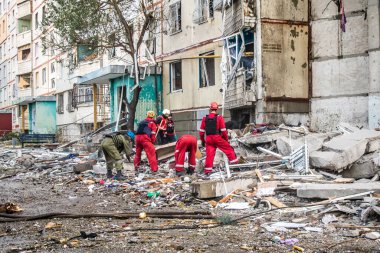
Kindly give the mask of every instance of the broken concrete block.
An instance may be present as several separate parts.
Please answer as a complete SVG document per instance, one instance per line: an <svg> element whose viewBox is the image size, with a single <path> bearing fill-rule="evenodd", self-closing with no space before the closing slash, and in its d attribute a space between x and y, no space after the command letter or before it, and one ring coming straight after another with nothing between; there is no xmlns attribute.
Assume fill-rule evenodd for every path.
<svg viewBox="0 0 380 253"><path fill-rule="evenodd" d="M346 135L342 135L331 140L323 144L323 149L326 151L315 151L310 153L310 162L313 167L329 169L336 171L341 171L351 164L358 160L365 152L367 145L368 141L366 139L360 140L356 140L351 138Z"/></svg>
<svg viewBox="0 0 380 253"><path fill-rule="evenodd" d="M366 152L366 153L373 152L380 150L380 132L378 131L377 131L365 129L358 131L346 136L354 140L362 140L364 139L368 141Z"/></svg>
<svg viewBox="0 0 380 253"><path fill-rule="evenodd" d="M340 184L313 184L309 183L301 184L297 185L297 196L303 198L314 198L327 199L337 197L342 197L350 195L357 194L369 191L375 191L376 193L380 193L380 182L373 182L369 183L362 183Z"/></svg>
<svg viewBox="0 0 380 253"><path fill-rule="evenodd" d="M257 135L250 134L243 137L239 140L241 142L248 145L253 145L266 143L270 143L277 140L278 138L289 135L287 131L269 131L271 132L266 132L262 134L255 134Z"/></svg>
<svg viewBox="0 0 380 253"><path fill-rule="evenodd" d="M226 190L223 182L220 178L219 180L198 181L191 183L191 192L196 195L197 198L203 199L219 197L226 195ZM237 189L245 190L249 190L249 185L257 186L257 181L254 175L252 173L251 175L238 177L238 176L227 179L225 179L225 182L227 190L227 194Z"/></svg>
<svg viewBox="0 0 380 253"><path fill-rule="evenodd" d="M304 137L300 137L294 138L290 141L289 137L281 137L276 141L277 148L280 154L284 156L290 155L292 150L294 151L295 150L301 147L305 144L304 138L306 138L306 141L309 149L309 153L315 151L320 150L322 147L324 142L326 141L336 134L332 134L328 133L329 134L321 133L312 133Z"/></svg>
<svg viewBox="0 0 380 253"><path fill-rule="evenodd" d="M379 166L375 164L375 160L380 156L380 152L376 153L373 153L365 155L355 162L351 167L346 170L342 171L342 176L348 178L353 178L357 179L366 178L371 178L375 176L380 170L380 166Z"/></svg>
<svg viewBox="0 0 380 253"><path fill-rule="evenodd" d="M88 161L81 161L80 163L76 164L75 164L73 169L74 173L79 174L83 172L88 170L92 170L94 164L95 166L96 162L95 160L90 160Z"/></svg>

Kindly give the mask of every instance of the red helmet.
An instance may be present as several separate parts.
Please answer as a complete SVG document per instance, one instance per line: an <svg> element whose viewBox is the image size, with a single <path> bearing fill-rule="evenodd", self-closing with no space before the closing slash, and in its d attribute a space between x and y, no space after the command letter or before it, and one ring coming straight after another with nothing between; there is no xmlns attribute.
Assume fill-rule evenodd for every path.
<svg viewBox="0 0 380 253"><path fill-rule="evenodd" d="M215 102L213 102L211 103L209 108L212 110L217 110L218 108L218 104Z"/></svg>

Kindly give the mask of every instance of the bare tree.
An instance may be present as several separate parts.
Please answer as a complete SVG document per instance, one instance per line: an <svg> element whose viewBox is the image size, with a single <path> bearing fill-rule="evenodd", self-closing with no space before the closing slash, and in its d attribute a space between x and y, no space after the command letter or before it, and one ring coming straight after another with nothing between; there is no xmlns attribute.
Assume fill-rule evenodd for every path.
<svg viewBox="0 0 380 253"><path fill-rule="evenodd" d="M159 28L164 19L161 10L163 1L145 0L48 0L46 16L43 21L44 33L43 41L45 48L49 48L63 52L70 52L80 45L95 49L98 54L102 54L105 50L113 48L120 48L128 57L124 59L126 63L133 66L135 76L134 81L133 98L126 102L129 113L128 128L133 130L134 126L135 115L140 93L142 88L138 84L139 70L138 66L139 54L141 47L145 41L157 33L162 32Z"/></svg>

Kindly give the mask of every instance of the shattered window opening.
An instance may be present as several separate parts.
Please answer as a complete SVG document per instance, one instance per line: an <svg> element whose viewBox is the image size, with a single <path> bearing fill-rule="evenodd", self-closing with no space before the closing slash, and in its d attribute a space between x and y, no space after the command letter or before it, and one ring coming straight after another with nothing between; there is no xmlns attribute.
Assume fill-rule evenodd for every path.
<svg viewBox="0 0 380 253"><path fill-rule="evenodd" d="M169 26L170 33L171 35L181 31L181 1L179 1L169 6L170 11L169 16Z"/></svg>
<svg viewBox="0 0 380 253"><path fill-rule="evenodd" d="M170 83L171 91L177 91L182 90L182 66L181 61L177 61L177 62L170 63Z"/></svg>
<svg viewBox="0 0 380 253"><path fill-rule="evenodd" d="M200 88L211 86L215 86L215 59L213 58L200 58L199 64L200 63L199 69L200 67ZM201 56L212 56L214 55L214 51L203 54L199 55Z"/></svg>

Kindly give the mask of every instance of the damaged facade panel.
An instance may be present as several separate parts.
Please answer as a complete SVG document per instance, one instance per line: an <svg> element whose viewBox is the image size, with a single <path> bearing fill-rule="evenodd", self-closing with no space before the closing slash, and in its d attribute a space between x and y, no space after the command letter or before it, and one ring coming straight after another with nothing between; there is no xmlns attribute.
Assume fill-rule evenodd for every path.
<svg viewBox="0 0 380 253"><path fill-rule="evenodd" d="M308 20L308 1L259 1L233 1L231 5L226 7L225 11L224 30L225 39L225 50L228 54L228 85L226 90L225 103L226 108L234 111L251 109L250 121L263 122L298 124L307 122L309 107L309 55L308 42L309 37ZM240 41L235 51L243 50L241 58L232 56L230 41L231 34L235 34ZM252 33L252 47L248 44L249 32ZM240 61L238 68L232 68L234 61ZM248 56L252 64L246 64Z"/></svg>

